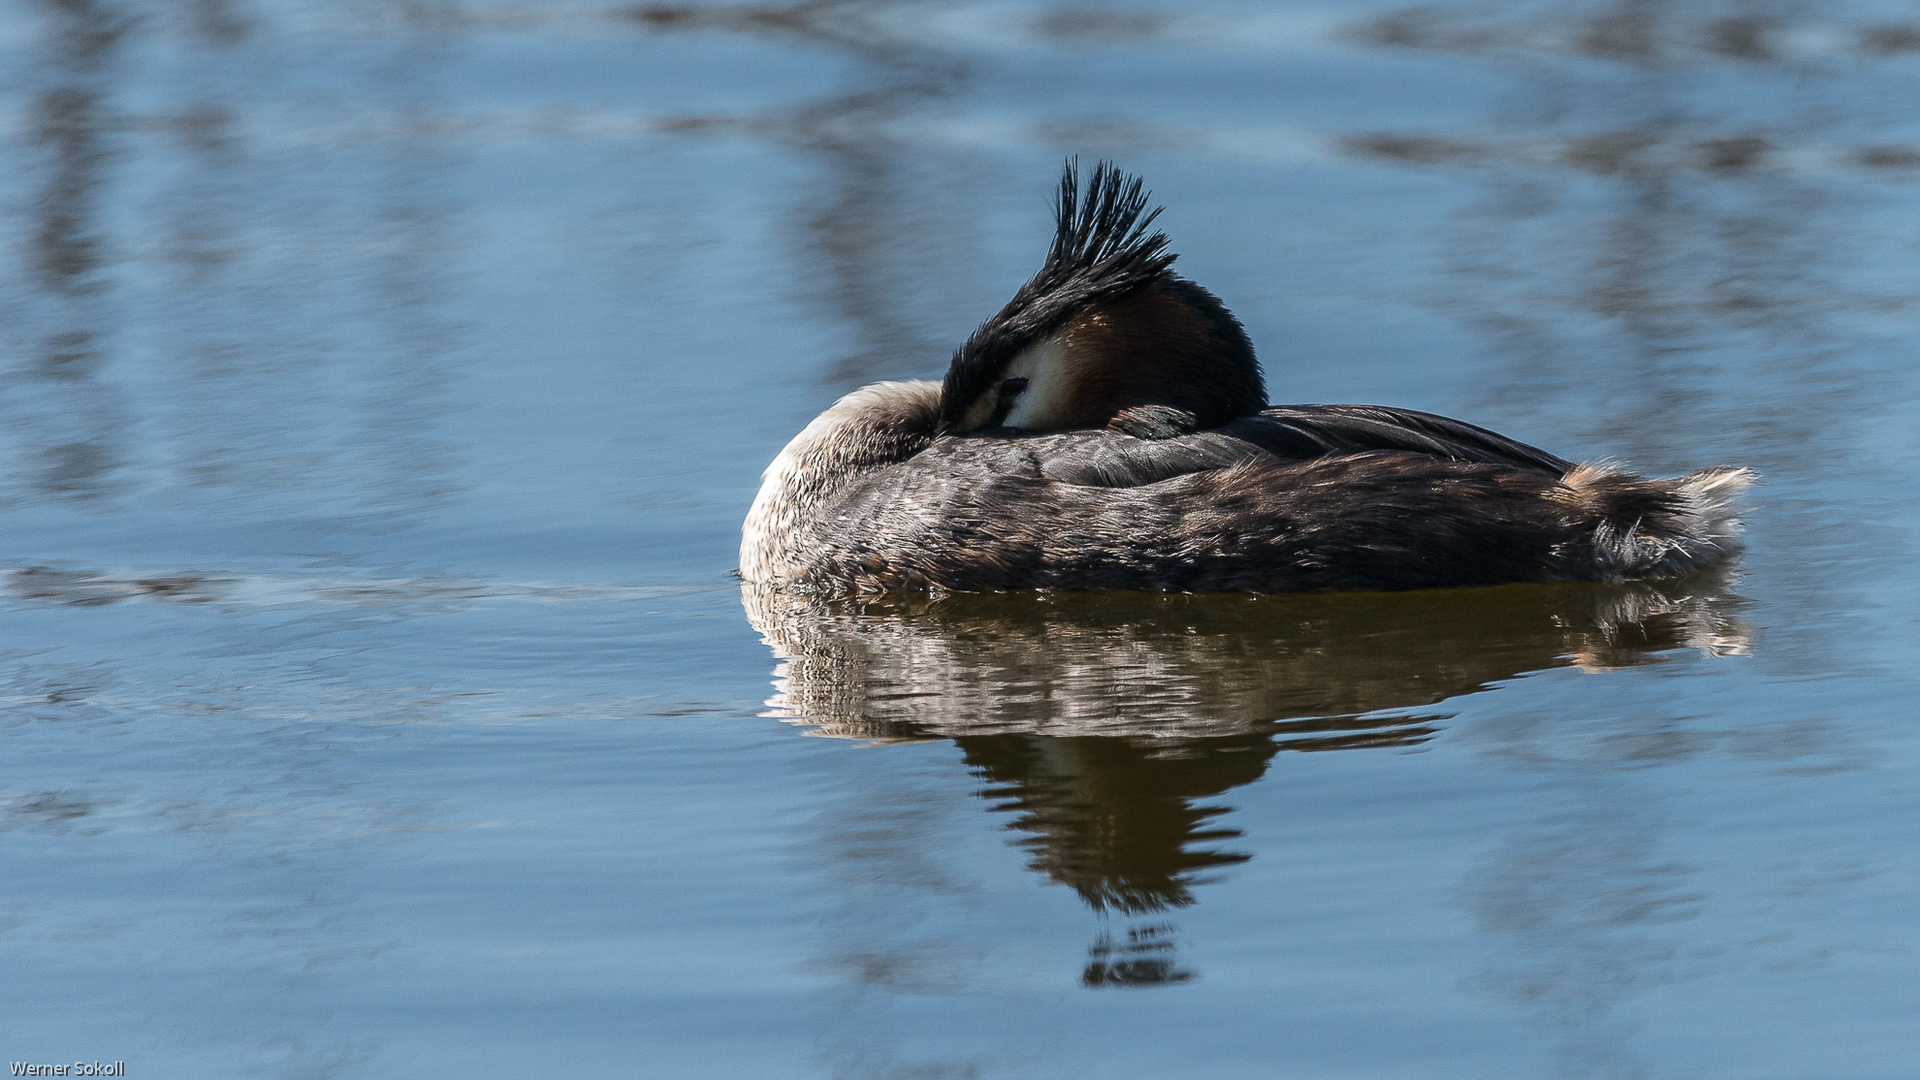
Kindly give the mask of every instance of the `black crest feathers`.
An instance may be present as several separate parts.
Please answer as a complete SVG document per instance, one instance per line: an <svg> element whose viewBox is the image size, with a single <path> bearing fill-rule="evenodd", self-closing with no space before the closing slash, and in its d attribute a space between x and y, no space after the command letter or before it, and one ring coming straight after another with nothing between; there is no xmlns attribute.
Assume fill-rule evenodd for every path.
<svg viewBox="0 0 1920 1080"><path fill-rule="evenodd" d="M1000 311L981 325L955 354L943 387L942 424L950 424L989 387L1011 358L1091 305L1116 301L1169 276L1176 255L1166 250L1169 241L1164 231L1148 231L1162 209L1147 210L1149 196L1140 181L1107 162L1098 163L1082 197L1077 159L1066 162L1054 211L1055 231L1044 265Z"/></svg>
<svg viewBox="0 0 1920 1080"><path fill-rule="evenodd" d="M1161 208L1146 209L1149 196L1140 178L1128 176L1106 161L1097 164L1084 201L1079 199L1077 162L1069 162L1063 171L1055 213L1055 233L1045 265L1029 285L1045 283L1055 288L1078 286L1103 296L1110 290L1124 291L1154 281L1178 258L1165 250L1169 241L1163 231L1146 232L1161 212Z"/></svg>

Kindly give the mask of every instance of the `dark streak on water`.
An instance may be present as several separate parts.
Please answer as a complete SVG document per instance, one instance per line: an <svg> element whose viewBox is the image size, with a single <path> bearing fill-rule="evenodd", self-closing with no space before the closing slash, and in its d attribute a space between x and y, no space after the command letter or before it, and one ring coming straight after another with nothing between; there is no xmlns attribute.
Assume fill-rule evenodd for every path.
<svg viewBox="0 0 1920 1080"><path fill-rule="evenodd" d="M1128 7L817 2L754 5L35 0L0 16L7 115L0 287L0 698L0 948L9 976L0 1043L10 1061L127 1060L130 1075L1108 1076L1905 1076L1916 1056L1914 643L1916 184L1920 179L1920 22L1901 6L1598 0L1493 5ZM1383 401L1466 416L1575 457L1620 456L1654 472L1736 462L1764 472L1746 557L1714 574L1654 583L1310 597L998 596L823 604L742 594L727 573L759 467L833 395L876 378L931 375L1043 250L1048 180L1066 155L1117 157L1159 190L1183 265L1245 318L1281 399Z"/></svg>

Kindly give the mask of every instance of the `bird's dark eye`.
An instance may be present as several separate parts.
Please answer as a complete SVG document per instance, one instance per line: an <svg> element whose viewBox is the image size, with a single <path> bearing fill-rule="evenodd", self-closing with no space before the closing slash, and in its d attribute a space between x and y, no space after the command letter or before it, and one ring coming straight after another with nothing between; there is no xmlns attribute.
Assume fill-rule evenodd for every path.
<svg viewBox="0 0 1920 1080"><path fill-rule="evenodd" d="M1029 380L1025 378L1010 378L1003 381L1000 385L998 393L1002 400L1013 398L1024 391L1028 387Z"/></svg>

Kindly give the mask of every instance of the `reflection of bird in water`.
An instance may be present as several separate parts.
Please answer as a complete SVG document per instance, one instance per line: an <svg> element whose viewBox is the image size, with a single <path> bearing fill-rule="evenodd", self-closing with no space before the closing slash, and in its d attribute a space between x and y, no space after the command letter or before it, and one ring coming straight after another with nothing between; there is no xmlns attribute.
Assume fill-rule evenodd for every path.
<svg viewBox="0 0 1920 1080"><path fill-rule="evenodd" d="M959 594L832 600L753 586L742 588L747 614L779 658L770 714L812 726L820 734L885 742L994 734L1142 736L1160 740L1260 733L1318 740L1313 748L1353 746L1369 714L1427 706L1523 673L1569 664L1595 669L1632 665L1684 646L1719 653L1742 651L1747 636L1728 608L1728 571L1720 570L1648 582L1525 584L1473 590L1261 596L1120 593Z"/></svg>
<svg viewBox="0 0 1920 1080"><path fill-rule="evenodd" d="M1227 808L1203 801L1261 777L1275 752L1411 745L1438 732L1433 705L1531 671L1572 664L1593 670L1656 661L1667 651L1688 647L1721 654L1745 649L1746 631L1733 615L1726 571L1649 582L1526 584L1476 590L1264 596L1119 593L967 594L831 600L753 586L742 589L747 614L778 657L769 713L827 736L883 742L953 739L999 809L1012 812L1035 868L1101 911L1138 915L1192 904L1191 888L1209 871L1247 858L1216 847L1239 834L1214 822ZM1130 945L1109 940L1087 976L1101 985L1175 977L1155 937L1149 955L1129 956Z"/></svg>
<svg viewBox="0 0 1920 1080"><path fill-rule="evenodd" d="M944 382L881 383L847 395L798 435L771 464L744 527L740 572L749 581L827 592L1057 588L1275 592L1334 588L1383 589L1551 580L1618 580L1695 570L1724 556L1735 528L1730 503L1753 479L1744 469L1706 469L1665 481L1568 461L1472 425L1424 413L1373 406L1268 406L1260 369L1240 324L1210 292L1173 274L1165 234L1153 232L1141 184L1102 164L1082 200L1073 166L1062 180L1054 241L1042 270L956 352Z"/></svg>
<svg viewBox="0 0 1920 1080"><path fill-rule="evenodd" d="M1093 909L1133 915L1191 905L1191 888L1208 869L1245 862L1247 855L1212 849L1212 845L1241 835L1212 822L1228 808L1197 802L1259 779L1278 746L1263 732L1214 737L1199 744L1105 737L1054 737L1034 735L956 736L969 766L988 784L983 793L997 811L1014 813L1013 827L1029 835L1019 844L1033 855L1030 867L1071 888Z"/></svg>

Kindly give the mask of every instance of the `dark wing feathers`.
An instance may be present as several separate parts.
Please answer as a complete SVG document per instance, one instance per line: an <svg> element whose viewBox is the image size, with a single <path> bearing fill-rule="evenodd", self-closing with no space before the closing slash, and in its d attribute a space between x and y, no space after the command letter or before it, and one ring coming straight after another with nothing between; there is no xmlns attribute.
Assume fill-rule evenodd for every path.
<svg viewBox="0 0 1920 1080"><path fill-rule="evenodd" d="M1507 465L1562 476L1574 466L1569 461L1486 429L1454 419L1413 410L1364 405L1293 405L1269 407L1257 415L1236 420L1218 430L1252 443L1283 459L1296 460L1380 450L1404 450L1456 461Z"/></svg>
<svg viewBox="0 0 1920 1080"><path fill-rule="evenodd" d="M939 475L1022 475L1060 483L1098 487L1133 487L1249 462L1296 462L1379 451L1402 451L1453 462L1502 465L1561 478L1573 465L1551 454L1465 422L1411 410L1355 405L1276 406L1217 428L1168 437L1143 438L1112 430L1081 430L1041 434L1004 430L938 440L917 458L918 466Z"/></svg>

